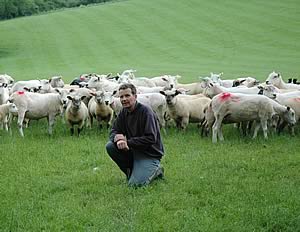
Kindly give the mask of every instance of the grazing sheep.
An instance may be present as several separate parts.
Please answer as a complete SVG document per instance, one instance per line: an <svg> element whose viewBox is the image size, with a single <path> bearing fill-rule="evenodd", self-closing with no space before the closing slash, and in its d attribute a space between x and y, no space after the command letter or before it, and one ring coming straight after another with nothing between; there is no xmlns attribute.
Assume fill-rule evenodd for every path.
<svg viewBox="0 0 300 232"><path fill-rule="evenodd" d="M81 101L86 97L84 96L77 96L79 95L71 96L69 94L68 98L70 101L66 109L65 114L66 120L69 124L70 130L72 137L74 134L74 126L78 124L77 131L77 135L79 136L81 131L83 127L86 123L88 119L88 110L87 106Z"/></svg>

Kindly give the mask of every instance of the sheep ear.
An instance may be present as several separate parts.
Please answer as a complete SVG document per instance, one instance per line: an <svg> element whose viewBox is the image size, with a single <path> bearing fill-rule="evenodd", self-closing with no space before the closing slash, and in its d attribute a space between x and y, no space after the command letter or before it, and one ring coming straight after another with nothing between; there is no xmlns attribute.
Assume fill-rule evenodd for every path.
<svg viewBox="0 0 300 232"><path fill-rule="evenodd" d="M111 76L112 74L113 73L108 73L106 76L107 78Z"/></svg>
<svg viewBox="0 0 300 232"><path fill-rule="evenodd" d="M61 93L59 89L55 88L54 90L58 93Z"/></svg>
<svg viewBox="0 0 300 232"><path fill-rule="evenodd" d="M179 93L180 94L182 93L180 91L176 89L175 94L176 97Z"/></svg>
<svg viewBox="0 0 300 232"><path fill-rule="evenodd" d="M290 107L288 105L287 107L287 111L290 111Z"/></svg>
<svg viewBox="0 0 300 232"><path fill-rule="evenodd" d="M24 90L29 91L30 89L29 88L25 86L26 87L23 87Z"/></svg>
<svg viewBox="0 0 300 232"><path fill-rule="evenodd" d="M116 90L115 89L112 93L113 96L117 94L118 91Z"/></svg>
<svg viewBox="0 0 300 232"><path fill-rule="evenodd" d="M165 96L166 96L165 92L163 91L159 91L159 93Z"/></svg>
<svg viewBox="0 0 300 232"><path fill-rule="evenodd" d="M68 94L67 98L72 101L74 99L69 95Z"/></svg>
<svg viewBox="0 0 300 232"><path fill-rule="evenodd" d="M70 93L75 92L75 89L70 89L69 91Z"/></svg>
<svg viewBox="0 0 300 232"><path fill-rule="evenodd" d="M81 100L83 100L87 97L84 95L82 97L81 95Z"/></svg>
<svg viewBox="0 0 300 232"><path fill-rule="evenodd" d="M166 78L162 77L162 80L167 82L168 80Z"/></svg>

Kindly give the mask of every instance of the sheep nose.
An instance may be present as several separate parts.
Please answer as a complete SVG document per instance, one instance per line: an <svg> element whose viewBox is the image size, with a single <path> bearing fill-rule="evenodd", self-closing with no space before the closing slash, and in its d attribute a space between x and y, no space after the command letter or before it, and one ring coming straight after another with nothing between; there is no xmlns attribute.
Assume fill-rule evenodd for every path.
<svg viewBox="0 0 300 232"><path fill-rule="evenodd" d="M109 105L109 101L105 101L105 104L108 105Z"/></svg>

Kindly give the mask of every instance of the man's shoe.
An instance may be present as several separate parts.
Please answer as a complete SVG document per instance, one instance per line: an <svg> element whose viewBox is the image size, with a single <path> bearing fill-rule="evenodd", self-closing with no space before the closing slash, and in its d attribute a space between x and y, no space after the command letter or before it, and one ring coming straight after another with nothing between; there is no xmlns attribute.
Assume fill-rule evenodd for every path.
<svg viewBox="0 0 300 232"><path fill-rule="evenodd" d="M164 177L164 167L159 166L159 167L156 172L156 178L163 179Z"/></svg>

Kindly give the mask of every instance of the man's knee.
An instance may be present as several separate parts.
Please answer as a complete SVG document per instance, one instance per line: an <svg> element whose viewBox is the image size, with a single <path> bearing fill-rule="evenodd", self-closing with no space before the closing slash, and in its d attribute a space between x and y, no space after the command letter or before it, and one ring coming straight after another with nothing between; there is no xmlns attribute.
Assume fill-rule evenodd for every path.
<svg viewBox="0 0 300 232"><path fill-rule="evenodd" d="M106 145L106 149L107 153L111 156L116 150L117 149L115 144L113 142L109 141Z"/></svg>

